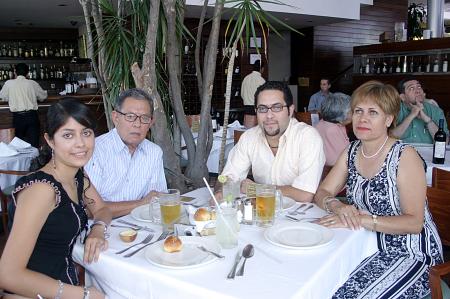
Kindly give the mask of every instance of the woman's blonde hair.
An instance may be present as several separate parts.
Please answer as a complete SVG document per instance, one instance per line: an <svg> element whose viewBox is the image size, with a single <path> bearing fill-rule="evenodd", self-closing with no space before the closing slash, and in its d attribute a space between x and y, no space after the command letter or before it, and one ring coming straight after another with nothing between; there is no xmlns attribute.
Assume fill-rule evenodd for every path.
<svg viewBox="0 0 450 299"><path fill-rule="evenodd" d="M398 113L399 113L401 101L400 97L396 89L391 85L383 83L379 81L372 80L365 83L360 86L354 91L352 95L351 106L352 114L357 104L365 102L372 101L382 109L384 113L393 116L393 120L389 128L395 127Z"/></svg>

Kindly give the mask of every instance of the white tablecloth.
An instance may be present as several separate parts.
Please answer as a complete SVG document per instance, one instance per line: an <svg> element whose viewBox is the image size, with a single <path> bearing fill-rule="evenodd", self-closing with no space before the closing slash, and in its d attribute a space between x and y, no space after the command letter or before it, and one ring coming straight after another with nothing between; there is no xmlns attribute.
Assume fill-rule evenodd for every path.
<svg viewBox="0 0 450 299"><path fill-rule="evenodd" d="M433 146L432 144L428 145L420 144L413 144L413 145L424 159L427 164L426 177L428 187L429 186L431 186L432 182L432 171L433 167L437 167L445 170L450 171L450 153L449 149L447 149L445 163L443 164L434 164L432 163L433 151Z"/></svg>
<svg viewBox="0 0 450 299"><path fill-rule="evenodd" d="M30 163L32 159L38 155L38 150L34 147L27 153L21 153L17 155L8 157L0 157L0 169L5 170L15 170L24 171L29 169ZM15 184L15 183L20 176L0 174L0 185L2 189Z"/></svg>
<svg viewBox="0 0 450 299"><path fill-rule="evenodd" d="M161 298L198 299L243 298L247 299L280 298L329 298L348 277L352 270L365 258L377 250L375 233L364 230L352 231L345 229L334 229L334 239L332 243L324 247L313 250L291 250L278 247L267 242L263 235L264 229L254 226L241 225L238 248L241 249L248 243L255 245L255 256L247 261L244 277L238 277L234 280L227 280L226 276L233 264L237 248L220 251L226 258L198 268L186 270L173 270L160 268L147 262L144 256L145 249L129 259L113 253L128 245L119 240L118 233L121 229L111 228L110 249L102 254L98 262L85 266L87 275L94 283L106 292L108 298ZM74 260L81 264L83 249L80 243L76 243L73 253ZM187 194L198 198L208 199L207 189L203 188ZM308 216L322 216L324 211L316 207L308 211ZM140 231L137 241L142 240L147 233ZM138 224L139 222L129 215L124 218ZM285 221L282 216L277 222Z"/></svg>

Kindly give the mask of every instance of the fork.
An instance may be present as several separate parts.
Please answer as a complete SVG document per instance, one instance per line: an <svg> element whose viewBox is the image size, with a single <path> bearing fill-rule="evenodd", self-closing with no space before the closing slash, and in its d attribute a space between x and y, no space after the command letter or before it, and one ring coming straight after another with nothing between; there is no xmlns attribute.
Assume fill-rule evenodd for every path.
<svg viewBox="0 0 450 299"><path fill-rule="evenodd" d="M130 226L145 230L150 232L154 232L154 230L146 226L143 226L135 224L131 222L126 221L122 219L118 219L120 220L117 220L117 222Z"/></svg>
<svg viewBox="0 0 450 299"><path fill-rule="evenodd" d="M289 215L296 215L298 211L307 205L306 203L303 203L299 205L295 210L288 212Z"/></svg>
<svg viewBox="0 0 450 299"><path fill-rule="evenodd" d="M226 257L215 252L208 249L201 245L198 245L197 248L205 252L213 255L220 259L222 259Z"/></svg>
<svg viewBox="0 0 450 299"><path fill-rule="evenodd" d="M131 226L120 225L112 224L109 226L119 228L127 228L137 231L144 229L141 227L133 226L129 225Z"/></svg>
<svg viewBox="0 0 450 299"><path fill-rule="evenodd" d="M144 248L148 246L164 239L170 234L172 234L169 232L163 232L158 238L157 240L152 242L148 243L134 251L123 256L126 257L130 257L132 256Z"/></svg>
<svg viewBox="0 0 450 299"><path fill-rule="evenodd" d="M154 235L153 233L150 233L145 239L140 242L130 246L124 249L117 252L115 253L117 254L119 254L123 253L131 248L135 247L136 246L141 244L145 244L149 243L152 239Z"/></svg>

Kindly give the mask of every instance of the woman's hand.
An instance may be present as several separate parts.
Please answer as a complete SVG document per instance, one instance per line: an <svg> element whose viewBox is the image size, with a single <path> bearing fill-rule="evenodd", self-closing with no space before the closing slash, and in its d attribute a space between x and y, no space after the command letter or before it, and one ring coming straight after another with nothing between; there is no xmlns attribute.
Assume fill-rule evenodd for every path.
<svg viewBox="0 0 450 299"><path fill-rule="evenodd" d="M90 263L93 261L97 262L101 251L105 251L108 247L108 243L105 239L104 231L104 227L101 225L94 225L91 230L91 231L86 239L84 251L84 259L83 259L85 263Z"/></svg>
<svg viewBox="0 0 450 299"><path fill-rule="evenodd" d="M89 298L92 299L104 299L105 297L105 295L97 289L94 287L89 287L88 289L90 293L89 294Z"/></svg>
<svg viewBox="0 0 450 299"><path fill-rule="evenodd" d="M360 229L361 227L361 222L360 213L358 209L354 206L345 204L346 205L341 205L337 207L333 210L336 216L338 216L341 222L347 227L353 230Z"/></svg>
<svg viewBox="0 0 450 299"><path fill-rule="evenodd" d="M348 228L348 226L341 221L340 217L334 214L330 214L330 215L325 216L314 222L320 225L331 228Z"/></svg>

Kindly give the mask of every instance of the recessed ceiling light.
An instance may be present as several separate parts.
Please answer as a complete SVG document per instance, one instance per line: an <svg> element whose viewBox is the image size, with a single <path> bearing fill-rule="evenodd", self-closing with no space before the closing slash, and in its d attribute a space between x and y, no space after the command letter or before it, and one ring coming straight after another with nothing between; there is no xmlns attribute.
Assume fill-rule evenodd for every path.
<svg viewBox="0 0 450 299"><path fill-rule="evenodd" d="M67 6L67 4L58 4L57 6L63 7Z"/></svg>
<svg viewBox="0 0 450 299"><path fill-rule="evenodd" d="M311 23L314 21L309 20L305 22Z"/></svg>

